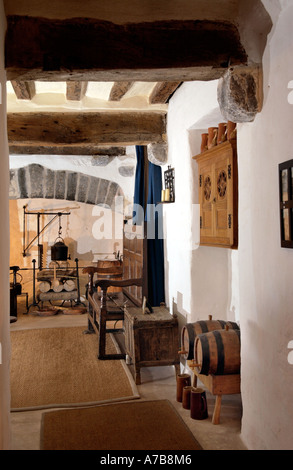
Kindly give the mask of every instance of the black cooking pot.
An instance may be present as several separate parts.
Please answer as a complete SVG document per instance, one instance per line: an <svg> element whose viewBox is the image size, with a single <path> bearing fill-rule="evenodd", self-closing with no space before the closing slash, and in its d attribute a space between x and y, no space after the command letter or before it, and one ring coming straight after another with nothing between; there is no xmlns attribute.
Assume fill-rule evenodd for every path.
<svg viewBox="0 0 293 470"><path fill-rule="evenodd" d="M66 261L68 258L68 248L61 237L59 237L61 241L55 242L53 246L51 248L51 260L56 261Z"/></svg>

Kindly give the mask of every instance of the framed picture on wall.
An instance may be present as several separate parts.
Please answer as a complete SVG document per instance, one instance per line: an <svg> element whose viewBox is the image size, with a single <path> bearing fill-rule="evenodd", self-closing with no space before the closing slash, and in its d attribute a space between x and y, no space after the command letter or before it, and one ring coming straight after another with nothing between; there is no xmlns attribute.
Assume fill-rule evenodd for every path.
<svg viewBox="0 0 293 470"><path fill-rule="evenodd" d="M293 159L279 164L279 180L280 202L280 225L281 243L281 247L289 248L293 248Z"/></svg>

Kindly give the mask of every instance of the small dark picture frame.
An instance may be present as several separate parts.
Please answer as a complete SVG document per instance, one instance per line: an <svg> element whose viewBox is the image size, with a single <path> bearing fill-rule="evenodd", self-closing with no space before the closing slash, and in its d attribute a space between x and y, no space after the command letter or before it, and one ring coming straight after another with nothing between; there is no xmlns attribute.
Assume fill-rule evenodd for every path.
<svg viewBox="0 0 293 470"><path fill-rule="evenodd" d="M293 248L293 159L279 164L279 173L280 215L280 225L281 243L281 247L288 248Z"/></svg>

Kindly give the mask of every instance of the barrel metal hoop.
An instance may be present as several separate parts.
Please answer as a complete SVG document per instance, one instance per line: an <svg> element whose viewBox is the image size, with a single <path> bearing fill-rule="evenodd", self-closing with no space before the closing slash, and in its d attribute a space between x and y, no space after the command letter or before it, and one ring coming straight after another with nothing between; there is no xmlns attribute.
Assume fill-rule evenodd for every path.
<svg viewBox="0 0 293 470"><path fill-rule="evenodd" d="M205 334L203 334L198 336L199 339L201 343L202 349L202 364L200 373L204 375L208 375L209 374L210 362L210 351L208 339Z"/></svg>
<svg viewBox="0 0 293 470"><path fill-rule="evenodd" d="M226 321L222 320L218 320L218 321L220 324L223 330L224 328L225 330Z"/></svg>
<svg viewBox="0 0 293 470"><path fill-rule="evenodd" d="M187 359L189 360L194 358L193 350L194 346L195 335L193 325L190 323L188 323L185 325L188 333L189 343L189 349Z"/></svg>
<svg viewBox="0 0 293 470"><path fill-rule="evenodd" d="M223 375L224 373L225 360L224 351L224 347L222 338L221 334L221 330L216 330L212 332L215 338L217 346L218 357L216 374L219 375Z"/></svg>
<svg viewBox="0 0 293 470"><path fill-rule="evenodd" d="M231 322L230 320L229 325L230 327L231 325L231 328L235 330L239 330L239 327L237 323L235 322Z"/></svg>
<svg viewBox="0 0 293 470"><path fill-rule="evenodd" d="M195 335L194 332L193 324L188 323L185 325L188 332L189 338L192 343L194 342Z"/></svg>
<svg viewBox="0 0 293 470"><path fill-rule="evenodd" d="M207 322L205 321L200 321L198 322L201 327L202 333L206 333L210 331L208 329Z"/></svg>

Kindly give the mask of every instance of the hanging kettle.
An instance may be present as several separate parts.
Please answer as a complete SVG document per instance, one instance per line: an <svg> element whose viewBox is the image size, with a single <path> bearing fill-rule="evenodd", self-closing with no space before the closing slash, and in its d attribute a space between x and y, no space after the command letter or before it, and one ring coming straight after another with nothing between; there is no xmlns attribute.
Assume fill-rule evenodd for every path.
<svg viewBox="0 0 293 470"><path fill-rule="evenodd" d="M68 248L65 244L62 238L59 235L56 240L53 246L51 246L51 260L56 261L67 261L68 257ZM62 241L57 241L59 239Z"/></svg>

